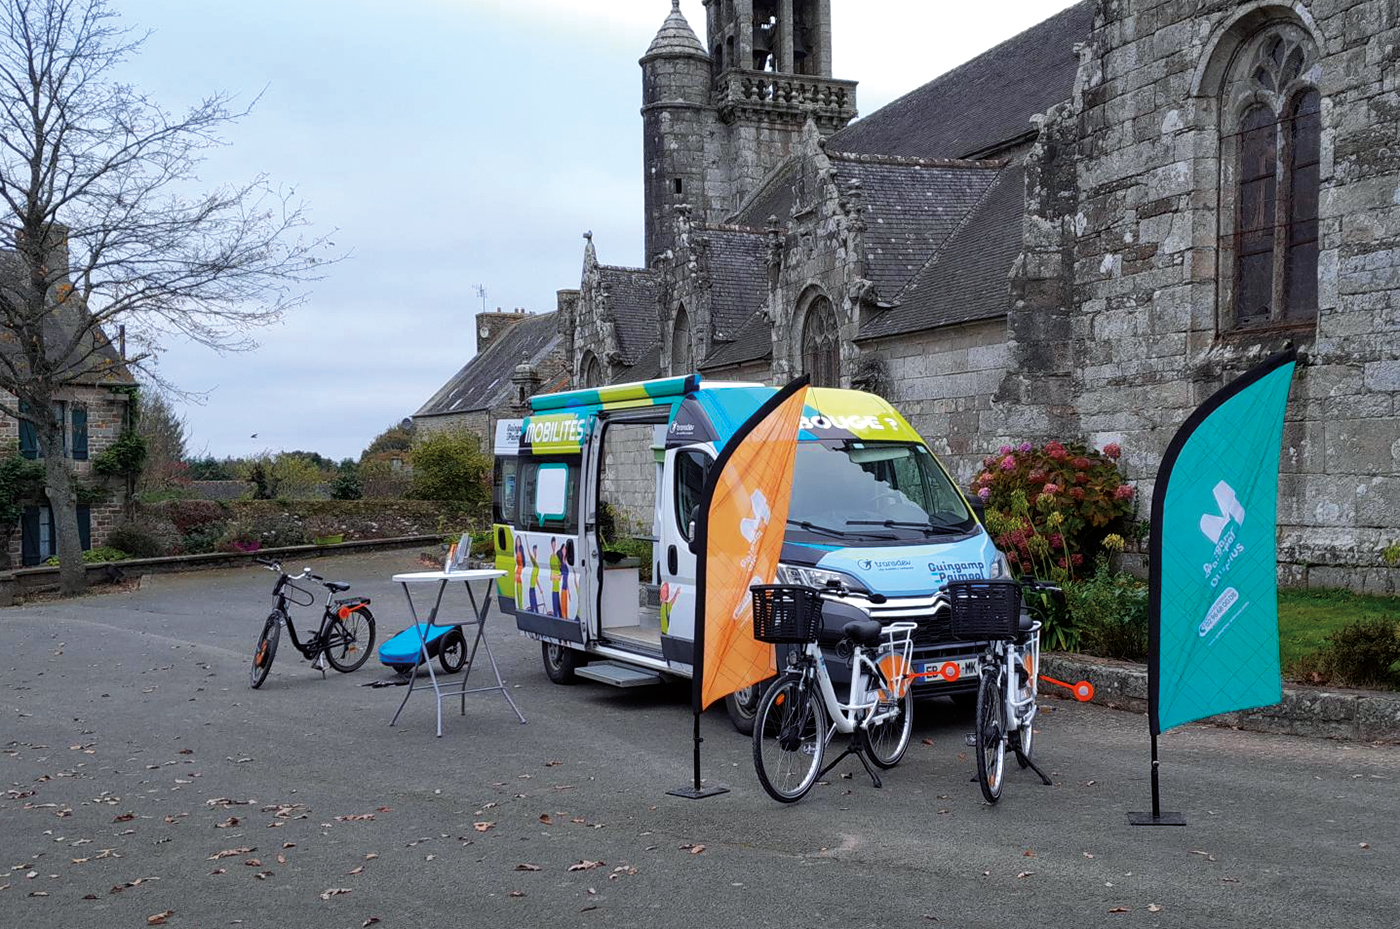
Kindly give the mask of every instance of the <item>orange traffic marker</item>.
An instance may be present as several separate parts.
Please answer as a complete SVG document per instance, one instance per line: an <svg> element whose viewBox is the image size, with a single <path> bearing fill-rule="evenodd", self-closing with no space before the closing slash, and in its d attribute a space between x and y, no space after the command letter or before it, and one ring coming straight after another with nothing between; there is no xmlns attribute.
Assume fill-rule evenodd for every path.
<svg viewBox="0 0 1400 929"><path fill-rule="evenodd" d="M1088 702L1093 698L1095 690L1093 685L1085 679L1075 684L1071 684L1054 679L1047 676L1041 675L1040 680L1070 690L1074 697L1081 702Z"/></svg>

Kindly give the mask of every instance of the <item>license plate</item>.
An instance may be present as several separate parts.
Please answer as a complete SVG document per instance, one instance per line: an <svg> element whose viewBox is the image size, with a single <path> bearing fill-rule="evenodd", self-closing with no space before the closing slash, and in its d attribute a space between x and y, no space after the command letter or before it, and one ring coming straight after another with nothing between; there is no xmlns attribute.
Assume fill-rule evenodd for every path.
<svg viewBox="0 0 1400 929"><path fill-rule="evenodd" d="M940 673L946 664L951 662L947 659L927 662L921 666L920 671L931 676L923 679L926 684L950 683L946 677ZM955 680L974 678L977 674L977 659L965 659L950 661L958 667L958 676Z"/></svg>

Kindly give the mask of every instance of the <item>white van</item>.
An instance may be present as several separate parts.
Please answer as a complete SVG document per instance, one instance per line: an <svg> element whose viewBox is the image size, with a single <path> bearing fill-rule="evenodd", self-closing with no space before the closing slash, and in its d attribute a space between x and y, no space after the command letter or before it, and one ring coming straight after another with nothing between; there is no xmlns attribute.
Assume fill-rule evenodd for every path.
<svg viewBox="0 0 1400 929"><path fill-rule="evenodd" d="M496 562L511 574L499 585L501 610L514 614L519 631L542 642L543 665L551 680L564 685L581 676L623 687L656 682L665 676L692 676L696 556L691 550L693 523L708 467L739 426L776 390L761 385L706 382L691 376L535 396L515 448L497 449ZM826 602L823 645L835 645L842 625L853 619L919 621L914 658L916 671L939 672L916 682L916 695L971 693L976 688L975 664L982 645L951 639L946 581L1006 576L1008 566L952 478L912 427L882 398L858 391L816 388L810 389L795 457L792 495L778 580L820 587L839 580L851 595ZM725 701L737 727L747 732L760 688L755 686ZM838 680L845 664L836 660L829 667Z"/></svg>

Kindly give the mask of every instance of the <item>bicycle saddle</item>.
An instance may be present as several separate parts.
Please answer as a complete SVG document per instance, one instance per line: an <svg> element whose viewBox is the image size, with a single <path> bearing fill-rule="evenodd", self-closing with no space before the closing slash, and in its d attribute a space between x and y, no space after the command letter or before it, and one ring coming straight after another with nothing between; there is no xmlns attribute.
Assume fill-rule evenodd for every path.
<svg viewBox="0 0 1400 929"><path fill-rule="evenodd" d="M842 628L842 634L861 646L869 647L878 644L882 629L881 623L874 620L857 620L846 623Z"/></svg>
<svg viewBox="0 0 1400 929"><path fill-rule="evenodd" d="M348 583L332 581L325 581L324 584L329 590L336 592L341 592L349 589L352 585Z"/></svg>

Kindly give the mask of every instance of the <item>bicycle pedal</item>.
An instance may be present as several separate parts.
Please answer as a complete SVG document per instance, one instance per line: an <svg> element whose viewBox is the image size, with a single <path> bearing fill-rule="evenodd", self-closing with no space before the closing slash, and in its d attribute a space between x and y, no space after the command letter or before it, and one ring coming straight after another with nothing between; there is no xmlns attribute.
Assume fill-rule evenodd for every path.
<svg viewBox="0 0 1400 929"><path fill-rule="evenodd" d="M976 732L968 733L962 738L966 747L977 747L977 741Z"/></svg>

